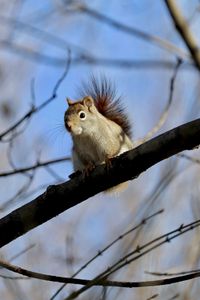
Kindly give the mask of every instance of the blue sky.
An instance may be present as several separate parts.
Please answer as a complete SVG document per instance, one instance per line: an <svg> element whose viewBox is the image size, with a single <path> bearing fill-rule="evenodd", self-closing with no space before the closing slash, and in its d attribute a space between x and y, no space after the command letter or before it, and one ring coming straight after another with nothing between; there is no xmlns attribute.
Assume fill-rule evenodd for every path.
<svg viewBox="0 0 200 300"><path fill-rule="evenodd" d="M66 108L66 96L75 99L77 87L93 73L98 75L102 73L111 78L117 87L118 92L124 96L124 103L133 126L133 139L143 137L156 123L163 110L168 99L169 91L169 85L173 70L142 68L128 68L80 64L71 66L68 74L58 90L57 97L50 105L33 117L23 136L16 140L13 153L17 166L24 166L34 163L37 159L39 152L42 160L46 160L70 154L72 145L70 136L65 130L63 124L63 115ZM74 230L74 242L76 246L86 251L77 254L81 256L77 265L93 254L108 241L139 219L142 202L171 163L164 162L154 167L129 185L129 189L123 193L120 197L99 195L57 217L29 233L5 248L11 254L33 240L44 253L40 260L37 256L37 251L33 250L32 257L38 259L37 269L60 272L62 265L61 261L55 259L49 267L48 260L54 257L64 255L65 238L68 230ZM111 27L80 13L65 13L62 1L52 2L26 1L16 15L17 19L36 28L49 33L99 58L145 60L160 60L176 62L176 55L150 43L116 30ZM181 39L175 31L163 1L144 0L140 1L106 1L86 1L85 3L96 10L122 23L171 42L182 49L186 49ZM20 56L6 51L6 57L12 62L18 62L17 66L11 63L6 67L21 80L21 90L12 104L16 106L16 120L30 107L31 99L30 87L32 78L35 82L36 106L40 104L51 96L55 84L66 66L50 66L33 62L22 56ZM174 94L174 99L167 122L159 132L163 132L177 125L190 120L197 116L199 105L196 100L198 93L198 79L195 72L186 69L177 78ZM182 207L182 214L178 203L176 209L176 220L172 210L169 216L160 221L160 227L165 231L181 221L184 215L185 220L191 216L187 199L190 192L188 177L194 178L198 171L192 169L190 176L178 177L177 181L173 183L171 188L162 197L158 205L159 209L164 205L169 212L172 205L170 201L185 182L185 190L180 193L186 206ZM45 40L27 31L20 32L16 27L13 34L13 41L34 49L43 54L64 59L68 50L53 43L48 44ZM42 184L52 183L53 179L45 170L39 170L32 184L31 190ZM68 176L73 170L70 162L51 167L63 180L67 180ZM198 2L194 0L189 3L185 1L177 1L182 8L184 14L188 19L192 14ZM6 182L13 185L13 190L6 191L5 180L1 180L5 198L14 193L17 186L26 179L22 178L10 179ZM197 17L190 26L199 41L198 27L199 22ZM97 267L92 267L83 274L88 277L95 272ZM71 54L74 58L78 52L71 46ZM24 263L23 256L18 262ZM110 254L104 261L106 265ZM191 111L191 103L195 108ZM31 200L33 195L25 200ZM22 204L18 201L16 207ZM25 63L24 69L20 67ZM34 194L41 193L44 189ZM10 167L4 166L5 170ZM8 208L12 210L15 206Z"/></svg>

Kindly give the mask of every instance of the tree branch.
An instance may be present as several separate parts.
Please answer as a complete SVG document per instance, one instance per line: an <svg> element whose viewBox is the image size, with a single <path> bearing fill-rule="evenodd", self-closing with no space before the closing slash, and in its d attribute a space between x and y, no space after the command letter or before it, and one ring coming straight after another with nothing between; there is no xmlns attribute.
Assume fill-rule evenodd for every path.
<svg viewBox="0 0 200 300"><path fill-rule="evenodd" d="M69 49L68 51L68 57L66 63L66 65L64 71L61 75L60 77L55 84L54 89L53 87L52 95L46 100L37 107L36 107L33 105L28 112L24 115L10 127L4 131L0 133L0 141L2 141L4 137L18 128L20 124L22 124L25 120L29 120L32 116L34 114L38 112L48 105L50 103L57 98L57 93L59 89L60 86L66 77L70 68L71 58L71 53Z"/></svg>
<svg viewBox="0 0 200 300"><path fill-rule="evenodd" d="M152 35L141 30L124 24L117 21L93 9L88 6L84 5L80 5L79 8L80 11L97 20L112 27L129 35L137 37L145 41L149 42L177 55L183 59L190 60L190 56L182 49L180 49L175 45L166 40L164 40L157 36L153 35Z"/></svg>
<svg viewBox="0 0 200 300"><path fill-rule="evenodd" d="M7 171L0 173L0 177L5 177L14 175L18 174L22 174L28 172L28 171L37 169L42 167L67 161L69 161L72 159L69 157L61 157L59 158L41 162L39 161L32 165L27 167L16 169L9 171Z"/></svg>
<svg viewBox="0 0 200 300"><path fill-rule="evenodd" d="M186 275L174 277L172 278L167 278L159 280L144 281L134 282L129 282L113 281L104 279L100 279L92 285L99 286L109 286L113 287L134 288L156 286L158 286L167 285L189 280L200 277L200 272L195 272L197 273L190 273ZM42 280L46 281L57 282L67 283L71 284L88 285L93 282L93 280L81 279L77 278L65 277L58 276L35 272L10 264L9 263L2 260L0 260L0 266L9 270L16 273L21 274L28 277Z"/></svg>
<svg viewBox="0 0 200 300"><path fill-rule="evenodd" d="M163 213L164 210L161 209L155 213L145 218L137 225L133 227L118 237L108 244L102 249L98 251L98 253L91 258L78 269L72 276L73 279L76 276L83 270L98 257L102 255L110 248L129 234L145 225L148 221L150 219L158 215L159 214ZM55 299L55 298L63 289L67 284L68 283L64 283L54 294L50 299L51 300Z"/></svg>
<svg viewBox="0 0 200 300"><path fill-rule="evenodd" d="M72 58L71 59L71 65L77 66L80 65L93 65L110 67L128 69L135 69L139 70L146 69L156 69L160 70L165 69L169 70L174 69L175 65L174 60L158 59L134 59L120 58L98 57L88 53L86 54L83 53ZM0 40L0 48L4 48L8 51L16 55L22 56L23 58L34 62L38 64L57 67L59 68L63 66L66 62L66 57L62 55L58 56L51 56L47 54L44 54L39 51L31 49L22 45L18 45L12 41ZM182 70L193 70L194 65L192 60L183 63Z"/></svg>
<svg viewBox="0 0 200 300"><path fill-rule="evenodd" d="M122 182L136 178L143 172L152 166L161 161L184 150L189 150L200 144L200 118L173 129L147 142L132 150L112 159L109 170L105 164L97 166L86 178L83 174L77 175L71 180L61 184L51 186L47 188L46 192L42 194L27 204L15 210L0 220L0 247L5 245L37 226L38 226L70 208L82 202L100 192L116 185Z"/></svg>
<svg viewBox="0 0 200 300"><path fill-rule="evenodd" d="M89 283L78 290L75 291L70 294L65 300L69 300L74 299L97 283L100 280L106 279L112 274L136 260L142 257L148 253L160 247L166 243L168 243L180 236L186 233L191 230L200 226L200 220L197 220L193 222L185 225L181 224L178 228L153 239L153 240L150 241L142 245L138 245L134 250L126 254L115 263L111 266L110 266L104 271L96 277L92 279ZM190 273L186 275L188 275L192 272L188 272Z"/></svg>
<svg viewBox="0 0 200 300"><path fill-rule="evenodd" d="M182 15L179 8L178 7L175 2L175 0L165 0L166 5L171 16L173 20L175 26L177 30L181 36L190 52L191 55L198 70L200 71L200 50L196 41L190 29L188 24Z"/></svg>

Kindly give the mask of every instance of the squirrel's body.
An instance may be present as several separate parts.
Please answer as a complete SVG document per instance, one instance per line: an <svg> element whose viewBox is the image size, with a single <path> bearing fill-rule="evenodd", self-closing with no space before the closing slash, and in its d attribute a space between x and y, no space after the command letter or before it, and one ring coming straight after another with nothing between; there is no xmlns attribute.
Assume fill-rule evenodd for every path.
<svg viewBox="0 0 200 300"><path fill-rule="evenodd" d="M95 115L95 119L93 119L93 123L90 127L85 134L76 135L72 135L73 143L73 161L75 170L81 170L86 167L90 163L95 164L95 165L103 163L108 159L116 156L132 148L132 143L123 131L119 125L107 119L96 111Z"/></svg>
<svg viewBox="0 0 200 300"><path fill-rule="evenodd" d="M133 145L129 136L130 134L130 125L118 99L115 99L115 95L111 87L105 79L100 85L93 79L92 85L90 89L86 88L83 99L74 103L68 100L69 107L65 114L65 125L67 129L71 134L73 142L72 154L74 170L83 170L91 165L96 165L104 163L111 158L119 155L133 148Z"/></svg>

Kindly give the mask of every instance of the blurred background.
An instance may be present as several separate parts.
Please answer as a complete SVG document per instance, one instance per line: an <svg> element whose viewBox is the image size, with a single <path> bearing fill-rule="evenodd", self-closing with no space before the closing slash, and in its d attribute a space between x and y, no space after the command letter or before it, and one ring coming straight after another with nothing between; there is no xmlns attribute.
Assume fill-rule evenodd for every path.
<svg viewBox="0 0 200 300"><path fill-rule="evenodd" d="M50 0L44 1L20 0L0 1L0 188L1 192L0 213L2 217L44 192L48 185L66 181L72 172L72 164L70 159L72 142L64 127L64 113L67 107L66 96L76 100L82 82L90 79L91 73L96 76L105 75L115 84L118 95L122 96L123 102L133 127L133 142L143 139L159 121L165 112L166 117L163 125L154 135L159 134L198 117L200 104L199 100L200 86L199 74L190 61L187 49L176 31L164 1L140 0L107 1L103 0L90 1ZM77 277L91 279L111 266L138 246L144 245L155 238L199 218L200 213L199 194L199 149L169 159L155 166L130 183L128 189L118 195L99 194L38 227L1 249L1 258L27 269L40 272L63 276L71 276L89 260L97 254L96 259L81 271ZM199 268L199 248L200 240L199 229L196 228L177 238L170 243L165 243L116 271L109 278L115 280L128 281L151 280L158 278L146 272L175 273ZM80 295L79 299L176 299L199 299L200 287L197 280L167 286L133 289L92 287ZM71 293L81 287L68 285L58 292L61 284L31 279L21 280L4 278L10 272L0 269L0 299L68 299ZM187 1L179 0L177 3L198 43L200 43L200 2L196 0ZM149 216L153 216L137 229L119 239L128 230ZM173 97L169 104L171 78L174 78ZM115 239L116 243L101 255L101 250ZM182 63L175 78L177 58L181 59ZM164 212L154 215L163 208ZM8 177L4 174L8 172L12 172Z"/></svg>

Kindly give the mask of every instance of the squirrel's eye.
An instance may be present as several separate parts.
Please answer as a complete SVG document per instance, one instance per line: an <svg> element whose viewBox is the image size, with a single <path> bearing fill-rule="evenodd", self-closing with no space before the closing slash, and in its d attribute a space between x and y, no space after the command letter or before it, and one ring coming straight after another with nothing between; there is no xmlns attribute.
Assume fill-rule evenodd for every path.
<svg viewBox="0 0 200 300"><path fill-rule="evenodd" d="M80 119L84 120L86 117L86 116L85 112L81 111L80 110L79 115Z"/></svg>

